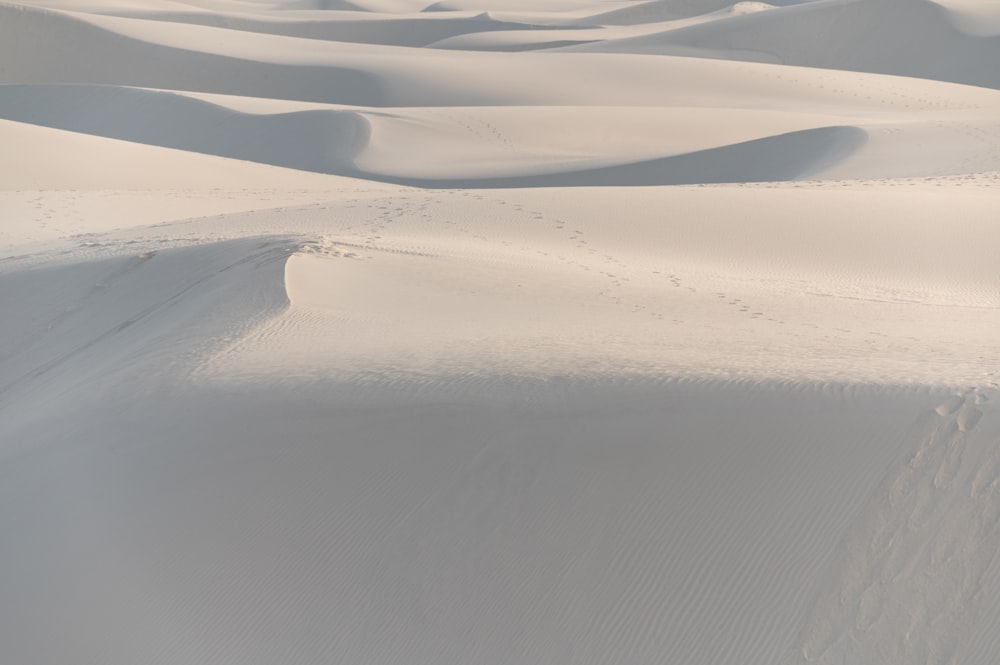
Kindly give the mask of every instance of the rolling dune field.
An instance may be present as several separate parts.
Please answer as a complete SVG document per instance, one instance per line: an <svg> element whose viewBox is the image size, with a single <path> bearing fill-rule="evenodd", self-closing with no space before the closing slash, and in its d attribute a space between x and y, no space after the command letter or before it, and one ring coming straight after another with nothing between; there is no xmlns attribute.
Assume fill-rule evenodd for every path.
<svg viewBox="0 0 1000 665"><path fill-rule="evenodd" d="M0 0L0 663L43 665L312 665L995 664L1000 653L1000 63L1000 4L990 0L501 0Z"/></svg>

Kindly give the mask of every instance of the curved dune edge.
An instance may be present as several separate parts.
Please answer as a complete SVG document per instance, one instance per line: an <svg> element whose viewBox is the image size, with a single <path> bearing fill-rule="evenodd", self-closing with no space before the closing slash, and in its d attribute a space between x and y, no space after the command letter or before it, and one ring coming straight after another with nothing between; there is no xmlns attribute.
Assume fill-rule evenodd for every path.
<svg viewBox="0 0 1000 665"><path fill-rule="evenodd" d="M1 118L110 138L333 175L367 179L399 185L433 188L507 188L530 187L644 186L793 180L812 175L839 163L865 143L866 132L855 127L827 127L787 133L696 152L602 167L505 177L447 178L404 177L357 168L356 161L370 142L371 120L357 111L320 109L266 114L246 114L181 94L110 86L26 86L0 86Z"/></svg>
<svg viewBox="0 0 1000 665"><path fill-rule="evenodd" d="M33 306L10 323L6 332L0 400L3 406L39 399L29 411L43 413L52 406L34 395L58 394L53 385L76 391L89 384L112 382L142 375L141 365L153 367L161 377L182 381L188 359L200 355L224 338L243 333L289 305L281 276L285 261L296 245L286 238L259 237L160 251L156 249L40 266L5 275L3 290L6 299L13 300L27 288L34 294ZM99 248L102 243L90 241L82 245Z"/></svg>
<svg viewBox="0 0 1000 665"><path fill-rule="evenodd" d="M365 147L370 132L368 122L356 112L331 110L307 110L275 114L253 114L241 113L204 101L179 94L114 86L62 85L58 86L0 86L1 116L6 119L121 140L326 174L350 174L354 157Z"/></svg>
<svg viewBox="0 0 1000 665"><path fill-rule="evenodd" d="M404 17L381 16L376 20L349 14L343 17L329 10L326 19L320 19L311 14L306 18L298 18L295 11L309 11L291 9L291 15L275 17L272 13L266 20L249 14L145 10L133 9L113 12L115 16L183 23L251 32L328 41L413 47L424 47L440 41L468 35L507 31L529 27L521 23L495 20L485 13L455 17L431 13ZM356 10L343 9L344 13Z"/></svg>
<svg viewBox="0 0 1000 665"><path fill-rule="evenodd" d="M494 188L655 186L724 183L789 181L809 177L846 159L866 142L867 132L857 127L826 127L788 133L690 153L612 166L527 176L468 179L422 179L358 173L381 181L410 186L437 188Z"/></svg>
<svg viewBox="0 0 1000 665"><path fill-rule="evenodd" d="M947 9L931 0L863 0L855 2L794 4L771 11L745 13L723 20L670 30L657 34L608 40L569 48L587 51L659 54L686 54L685 49L695 49L703 57L720 57L738 60L753 59L783 64L920 77L993 88L1000 88L1000 75L989 65L1000 53L1000 38L995 34L979 36L962 29L961 13ZM869 26L863 31L851 32L859 25Z"/></svg>

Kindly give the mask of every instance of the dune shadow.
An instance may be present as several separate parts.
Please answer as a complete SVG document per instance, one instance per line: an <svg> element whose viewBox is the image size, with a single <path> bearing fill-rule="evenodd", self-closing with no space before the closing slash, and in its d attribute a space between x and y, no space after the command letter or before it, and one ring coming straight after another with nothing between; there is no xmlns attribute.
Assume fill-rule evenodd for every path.
<svg viewBox="0 0 1000 665"><path fill-rule="evenodd" d="M315 110L275 114L248 114L182 95L166 92L114 86L65 84L61 85L13 85L0 87L0 118L104 137L302 170L333 174L351 170L353 159L368 142L369 122L353 111Z"/></svg>
<svg viewBox="0 0 1000 665"><path fill-rule="evenodd" d="M386 105L386 90L376 74L355 67L295 62L275 62L165 45L132 37L92 24L73 15L45 9L0 3L0 83L19 84L38 82L117 85L318 102L368 106ZM43 41L36 37L43 34L47 36Z"/></svg>
<svg viewBox="0 0 1000 665"><path fill-rule="evenodd" d="M840 126L809 129L683 154L607 166L524 175L444 178L410 177L360 169L355 164L356 157L367 147L371 134L371 124L360 112L322 109L273 114L244 113L180 94L115 86L63 84L59 85L12 85L0 87L0 118L109 138L301 170L423 188L499 188L645 186L785 181L806 178L847 157L865 142L868 134L858 127Z"/></svg>
<svg viewBox="0 0 1000 665"><path fill-rule="evenodd" d="M547 174L486 178L470 178L436 179L395 177L378 174L358 174L358 176L403 185L434 188L519 188L544 187L648 186L786 181L806 178L844 159L866 142L868 134L860 128L848 126L833 126L792 132L725 146L683 154L610 166Z"/></svg>

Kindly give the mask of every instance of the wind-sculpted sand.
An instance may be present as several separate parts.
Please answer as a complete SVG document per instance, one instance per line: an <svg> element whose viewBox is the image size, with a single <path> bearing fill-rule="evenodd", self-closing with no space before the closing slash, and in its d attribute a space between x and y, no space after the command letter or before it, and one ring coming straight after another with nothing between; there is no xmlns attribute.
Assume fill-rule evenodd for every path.
<svg viewBox="0 0 1000 665"><path fill-rule="evenodd" d="M604 1L230 0L0 0L0 608L0 662L38 664L694 664L917 663L991 665L1000 651L1000 86L1000 14L988 4L961 0Z"/></svg>

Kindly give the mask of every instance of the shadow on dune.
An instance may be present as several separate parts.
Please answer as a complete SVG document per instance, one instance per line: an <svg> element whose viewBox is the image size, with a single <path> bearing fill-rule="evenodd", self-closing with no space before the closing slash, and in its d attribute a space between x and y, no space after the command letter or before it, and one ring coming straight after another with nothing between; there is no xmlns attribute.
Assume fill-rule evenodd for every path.
<svg viewBox="0 0 1000 665"><path fill-rule="evenodd" d="M367 147L372 127L364 116L353 111L315 110L273 114L249 114L170 92L97 85L0 85L0 118L98 136L302 170L417 187L496 188L685 185L708 183L770 182L805 178L847 157L865 142L868 134L856 127L824 127L782 134L706 150L615 165L572 170L572 164L561 171L497 177L422 178L366 171L355 166L355 158Z"/></svg>
<svg viewBox="0 0 1000 665"><path fill-rule="evenodd" d="M355 159L369 142L371 130L368 120L354 111L314 110L275 114L247 114L200 100L168 92L98 85L15 85L0 87L0 118L133 142L244 160L283 167L409 186L435 188L510 188L600 186L642 186L782 181L806 178L848 156L866 141L867 134L857 127L841 126L803 130L695 152L602 167L498 177L421 178L366 171L355 167Z"/></svg>
<svg viewBox="0 0 1000 665"><path fill-rule="evenodd" d="M726 9L734 5L733 0L653 0L645 2L641 2L601 12L580 20L581 25L636 25L656 22L678 20Z"/></svg>
<svg viewBox="0 0 1000 665"><path fill-rule="evenodd" d="M779 63L789 65L895 75L931 79L1000 89L1000 35L972 35L956 25L957 15L931 0L856 0L852 2L789 3L772 1L767 4L785 5L776 10L737 15L721 20L650 34L570 47L566 49L593 52L692 56ZM661 6L658 1L622 10L624 19L649 19L650 12L676 8L672 0ZM714 1L705 7L717 7Z"/></svg>
<svg viewBox="0 0 1000 665"><path fill-rule="evenodd" d="M0 3L0 83L24 84L41 82L133 86L257 97L374 106L386 105L385 90L376 76L359 68L327 64L317 65L263 61L157 44L114 32L62 12Z"/></svg>
<svg viewBox="0 0 1000 665"><path fill-rule="evenodd" d="M32 395L57 393L95 385L123 367L142 373L142 365L153 374L191 362L198 353L180 353L177 349L198 339L201 352L235 331L242 331L288 307L284 276L286 260L299 245L298 239L283 235L242 238L138 253L122 245L119 256L89 260L84 257L64 265L9 272L0 281L0 302L18 302L24 292L33 294L22 315L5 324L5 348L0 350L0 412L19 397L34 402ZM114 240L105 238L108 247Z"/></svg>
<svg viewBox="0 0 1000 665"><path fill-rule="evenodd" d="M370 132L367 120L352 111L315 110L276 114L247 114L182 95L166 92L98 85L0 85L0 118L110 138L322 173L342 173L352 170L353 159L367 143Z"/></svg>
<svg viewBox="0 0 1000 665"><path fill-rule="evenodd" d="M116 11L117 16L143 18L259 33L328 41L415 47L422 47L454 37L480 33L527 29L531 25L494 19L487 14L455 17L384 17L377 20L340 17L337 11L368 11L358 8L331 10L331 18L275 21L255 19L251 16L205 12L159 11L152 13L147 10ZM559 26L545 28L556 31ZM291 9L284 5L281 9Z"/></svg>
<svg viewBox="0 0 1000 665"><path fill-rule="evenodd" d="M362 174L358 176L404 185L435 188L503 188L609 186L644 186L783 181L805 178L845 158L867 141L867 133L858 127L837 126L798 131L696 152L618 165L557 173L495 178L467 178L445 179L399 178L375 174Z"/></svg>

